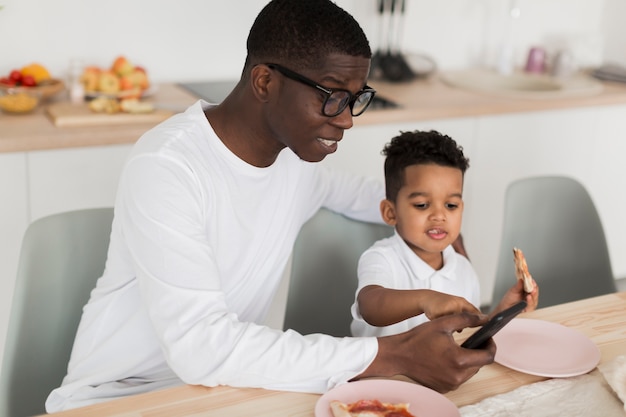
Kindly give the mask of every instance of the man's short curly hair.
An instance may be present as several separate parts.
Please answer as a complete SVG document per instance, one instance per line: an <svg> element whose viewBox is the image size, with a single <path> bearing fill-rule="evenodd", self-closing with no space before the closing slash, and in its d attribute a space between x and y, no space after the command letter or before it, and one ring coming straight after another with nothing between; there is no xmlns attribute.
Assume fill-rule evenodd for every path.
<svg viewBox="0 0 626 417"><path fill-rule="evenodd" d="M386 156L384 166L386 189L386 198L391 201L395 201L400 188L404 185L405 169L411 165L424 164L430 164L458 168L464 174L469 167L469 159L464 156L463 149L451 138L434 130L428 131L421 131L417 130L410 132L402 132L385 145L382 154Z"/></svg>
<svg viewBox="0 0 626 417"><path fill-rule="evenodd" d="M260 63L274 62L285 65L295 70L307 68L319 68L329 54L334 53L370 58L372 54L368 40L361 27L351 15L330 0L272 0L261 10L251 28L247 41L247 55L245 69Z"/></svg>

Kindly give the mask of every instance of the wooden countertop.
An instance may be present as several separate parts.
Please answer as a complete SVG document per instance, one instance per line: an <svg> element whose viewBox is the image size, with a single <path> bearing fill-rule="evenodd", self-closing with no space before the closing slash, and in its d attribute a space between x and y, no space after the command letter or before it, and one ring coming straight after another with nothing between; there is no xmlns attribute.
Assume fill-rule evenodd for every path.
<svg viewBox="0 0 626 417"><path fill-rule="evenodd" d="M589 95L567 96L560 98L523 98L474 92L450 87L445 84L436 75L428 78L407 83L393 83L377 81L373 81L369 84L375 88L380 96L390 99L399 103L402 107L397 109L368 111L354 120L356 126L387 123L467 117L512 113L528 112L609 105L626 104L626 83L602 82L603 89L599 94Z"/></svg>
<svg viewBox="0 0 626 417"><path fill-rule="evenodd" d="M597 95L561 98L539 99L512 98L476 93L448 87L435 76L407 83L391 83L379 81L374 81L370 84L379 91L379 95L396 101L402 107L394 109L371 110L354 120L356 126L377 124L464 117L508 113L550 110L608 105L626 104L626 84L616 83L604 83L604 90ZM0 114L0 153L15 152L75 147L96 146L133 143L146 131L155 125L151 123L79 127L56 127L47 116L44 108L39 108L36 112L26 115L16 115ZM182 111L197 99L192 94L172 83L159 84L156 94L150 100L175 111Z"/></svg>
<svg viewBox="0 0 626 417"><path fill-rule="evenodd" d="M313 417L315 404L320 396L316 394L274 391L260 389L220 386L212 388L199 386L185 385L179 387L133 396L54 414L59 417L97 416L118 417L135 417L162 416L175 417L230 416L234 417L253 416L290 416ZM626 291L540 309L530 313L523 313L522 317L538 319L559 323L582 332L598 346L601 352L601 365L626 352ZM472 378L455 391L445 394L458 408L484 399L546 378L523 374L495 363L484 367ZM461 340L469 334L465 332L457 336Z"/></svg>
<svg viewBox="0 0 626 417"><path fill-rule="evenodd" d="M70 127L56 127L47 115L44 102L34 113L25 115L11 115L0 112L0 153L76 147L96 146L134 143L141 135L154 126L154 123L144 123L113 125ZM176 84L159 84L155 94L147 100L176 112L183 111L198 99L176 85ZM66 100L64 93L60 93L58 101Z"/></svg>

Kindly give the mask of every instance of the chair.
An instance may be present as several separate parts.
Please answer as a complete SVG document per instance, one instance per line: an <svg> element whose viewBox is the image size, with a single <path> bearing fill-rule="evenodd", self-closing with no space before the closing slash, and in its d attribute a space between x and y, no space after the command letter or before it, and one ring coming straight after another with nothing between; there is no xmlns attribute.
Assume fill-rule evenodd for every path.
<svg viewBox="0 0 626 417"><path fill-rule="evenodd" d="M360 255L376 241L392 235L394 229L386 225L362 222L350 219L326 209L322 209L305 224L299 234L295 244L292 259L292 266L285 314L284 329L293 329L303 334L322 333L338 336L349 336L352 317L350 311L354 298L357 285L357 266Z"/></svg>
<svg viewBox="0 0 626 417"><path fill-rule="evenodd" d="M617 291L611 266L608 249L602 224L591 197L580 183L572 178L557 176L522 178L510 184L505 193L504 222L493 295L492 304L497 304L503 295L516 281L512 248L517 247L524 251L530 273L539 285L539 308L609 293Z"/></svg>
<svg viewBox="0 0 626 417"><path fill-rule="evenodd" d="M65 375L75 335L83 308L97 280L103 272L108 248L113 212L113 208L98 208L66 212L52 215L35 221L26 230L22 244L12 304L8 331L0 378L0 416L22 417L45 413L44 403L50 391L60 385Z"/></svg>

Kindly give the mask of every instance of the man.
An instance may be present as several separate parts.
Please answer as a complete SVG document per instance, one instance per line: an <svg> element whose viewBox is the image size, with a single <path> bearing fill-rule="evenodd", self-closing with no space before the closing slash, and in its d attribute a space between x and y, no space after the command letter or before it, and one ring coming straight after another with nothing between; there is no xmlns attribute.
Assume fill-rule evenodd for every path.
<svg viewBox="0 0 626 417"><path fill-rule="evenodd" d="M226 385L313 392L323 392L336 384L364 377L403 374L440 391L452 390L494 359L495 345L475 352L460 348L451 337L456 330L484 323L485 317L467 314L447 316L403 334L384 338L338 338L269 329L262 324L301 226L322 206L361 220L378 220L377 205L383 195L382 185L362 178L330 172L317 163L336 150L345 130L353 126L352 118L365 110L374 93L366 84L372 51L362 30L351 16L328 0L273 0L260 12L248 36L248 54L240 82L222 104L215 106L201 101L146 133L135 146L121 176L106 269L85 307L64 383L49 396L46 409L51 412L179 384Z"/></svg>

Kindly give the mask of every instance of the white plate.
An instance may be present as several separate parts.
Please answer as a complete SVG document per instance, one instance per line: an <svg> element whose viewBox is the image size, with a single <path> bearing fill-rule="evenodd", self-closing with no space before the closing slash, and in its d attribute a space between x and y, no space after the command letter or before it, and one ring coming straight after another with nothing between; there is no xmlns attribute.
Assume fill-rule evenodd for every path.
<svg viewBox="0 0 626 417"><path fill-rule="evenodd" d="M101 97L116 98L124 96L124 91L120 91L119 93L114 93L92 92L86 92L85 95L86 98L91 99ZM158 89L157 85L149 85L151 86L142 92L141 98L145 98L154 95ZM128 90L126 93L128 94Z"/></svg>
<svg viewBox="0 0 626 417"><path fill-rule="evenodd" d="M461 417L458 409L452 402L441 394L435 391L417 384L396 380L372 379L347 383L330 390L320 397L316 404L315 411L315 417L333 417L330 405L331 400L339 400L345 403L351 403L363 399L376 399L382 402L397 403L409 403L409 411L416 416L423 417Z"/></svg>
<svg viewBox="0 0 626 417"><path fill-rule="evenodd" d="M600 361L600 352L597 346L585 335L575 330L556 323L535 319L515 318L493 337L497 347L495 362L515 370L529 374L547 377L570 377L584 374L594 369Z"/></svg>

